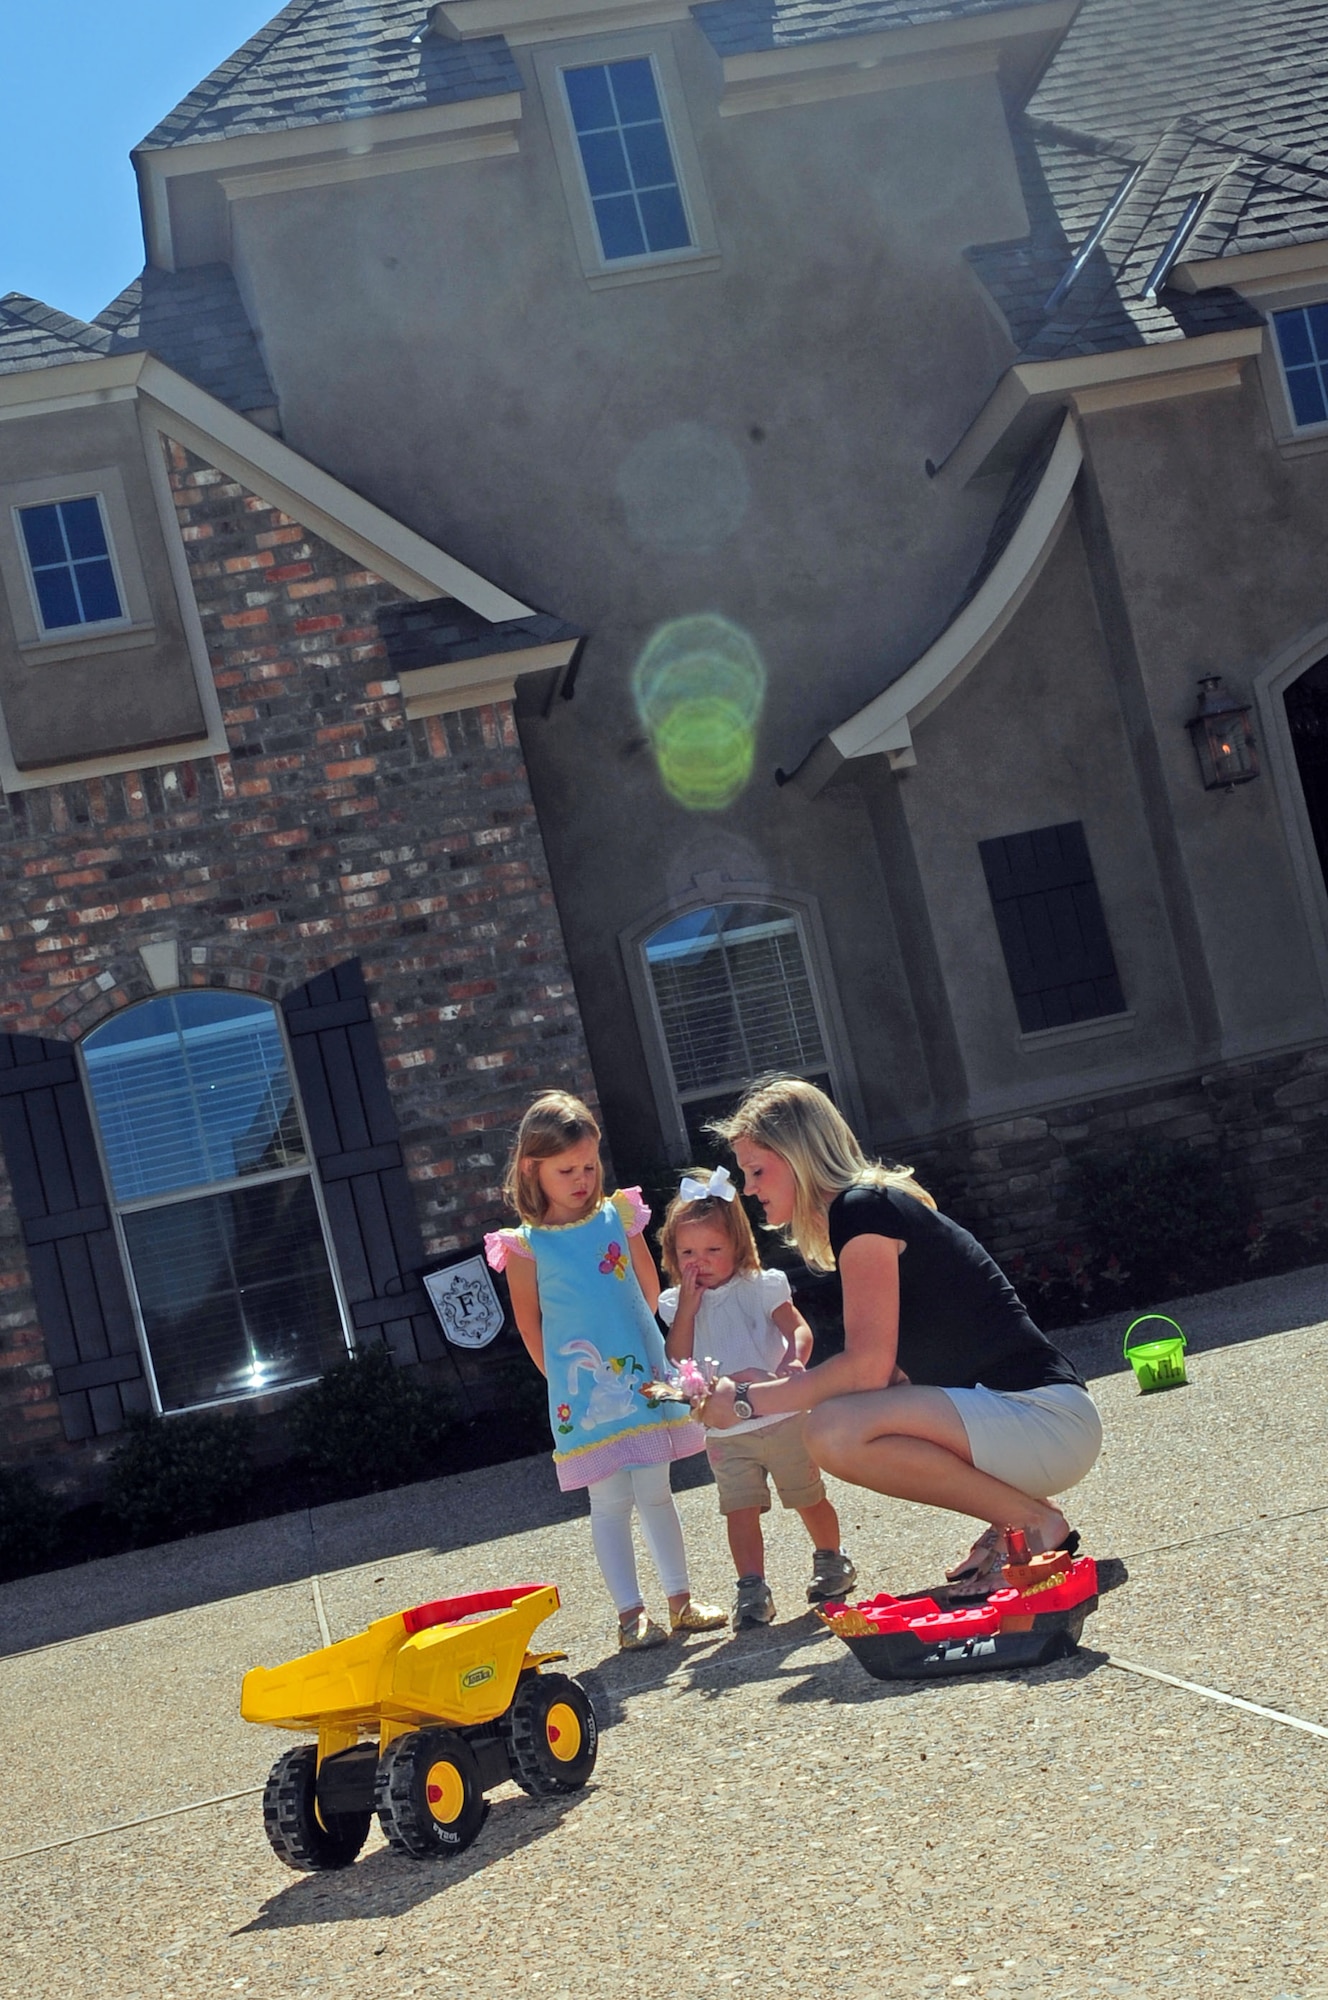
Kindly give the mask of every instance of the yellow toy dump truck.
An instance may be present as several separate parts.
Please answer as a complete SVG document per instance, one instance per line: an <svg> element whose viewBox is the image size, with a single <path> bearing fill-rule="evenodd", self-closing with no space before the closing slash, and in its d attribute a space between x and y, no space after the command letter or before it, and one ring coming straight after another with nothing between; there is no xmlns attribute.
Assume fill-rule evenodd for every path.
<svg viewBox="0 0 1328 2000"><path fill-rule="evenodd" d="M278 1857L294 1870L332 1870L352 1864L366 1839L374 1811L392 1848L417 1858L456 1854L472 1844L488 1813L485 1791L510 1778L534 1798L583 1788L596 1764L598 1733L589 1697L577 1679L542 1669L567 1655L527 1650L535 1629L560 1606L554 1585L525 1584L428 1603L375 1621L359 1634L273 1669L257 1667L244 1676L241 1714L248 1721L318 1736L279 1757L265 1787L263 1809L266 1834Z"/></svg>

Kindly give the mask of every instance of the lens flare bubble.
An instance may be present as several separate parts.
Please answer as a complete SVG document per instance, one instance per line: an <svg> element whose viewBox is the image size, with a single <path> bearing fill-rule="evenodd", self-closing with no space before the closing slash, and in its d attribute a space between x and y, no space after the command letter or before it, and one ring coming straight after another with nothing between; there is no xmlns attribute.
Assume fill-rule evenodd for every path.
<svg viewBox="0 0 1328 2000"><path fill-rule="evenodd" d="M693 811L717 811L730 804L746 786L752 770L755 744L753 731L741 713L728 702L712 697L682 703L668 715L655 734L657 763L665 786L679 804Z"/></svg>
<svg viewBox="0 0 1328 2000"><path fill-rule="evenodd" d="M749 781L754 757L756 728L763 702L767 674L759 652L749 635L717 614L702 614L669 622L654 633L637 661L633 676L633 691L639 716L651 739L663 785L688 810L717 812L733 802Z"/></svg>

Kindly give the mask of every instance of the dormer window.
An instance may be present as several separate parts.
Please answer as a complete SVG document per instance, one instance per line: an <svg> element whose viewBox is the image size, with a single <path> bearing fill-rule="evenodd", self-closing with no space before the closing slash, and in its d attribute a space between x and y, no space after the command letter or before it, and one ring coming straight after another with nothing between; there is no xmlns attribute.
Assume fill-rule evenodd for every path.
<svg viewBox="0 0 1328 2000"><path fill-rule="evenodd" d="M1328 426L1328 301L1273 312L1271 317L1295 428L1299 431Z"/></svg>
<svg viewBox="0 0 1328 2000"><path fill-rule="evenodd" d="M582 273L592 289L690 277L719 267L719 245L669 27L660 24L627 32L620 29L569 42L555 41L534 47L531 59L547 112L554 154Z"/></svg>
<svg viewBox="0 0 1328 2000"><path fill-rule="evenodd" d="M692 240L654 70L649 55L631 59L563 70L562 79L604 262L688 249Z"/></svg>
<svg viewBox="0 0 1328 2000"><path fill-rule="evenodd" d="M90 626L103 626L124 620L125 614L100 497L91 495L15 509L42 634Z"/></svg>

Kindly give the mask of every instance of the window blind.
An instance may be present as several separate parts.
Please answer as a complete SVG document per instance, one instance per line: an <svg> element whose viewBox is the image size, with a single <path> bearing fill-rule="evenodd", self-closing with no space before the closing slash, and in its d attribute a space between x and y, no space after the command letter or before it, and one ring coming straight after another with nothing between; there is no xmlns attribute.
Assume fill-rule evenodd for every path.
<svg viewBox="0 0 1328 2000"><path fill-rule="evenodd" d="M819 1070L827 1066L824 1044L796 921L785 914L751 906L719 906L670 926L647 943L646 952L676 1086L681 1096L738 1085L767 1069Z"/></svg>
<svg viewBox="0 0 1328 2000"><path fill-rule="evenodd" d="M154 1030L132 1040L99 1046L93 1037L84 1045L88 1074L116 1199L124 1202L300 1163L305 1158L281 1036L273 1011L265 1005L220 1019L185 1022L174 999L152 1004L164 1018L145 1025Z"/></svg>

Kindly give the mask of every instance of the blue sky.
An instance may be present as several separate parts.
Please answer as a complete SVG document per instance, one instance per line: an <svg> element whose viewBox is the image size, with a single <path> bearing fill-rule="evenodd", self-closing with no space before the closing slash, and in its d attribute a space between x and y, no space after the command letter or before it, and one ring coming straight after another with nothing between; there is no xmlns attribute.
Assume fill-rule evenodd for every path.
<svg viewBox="0 0 1328 2000"><path fill-rule="evenodd" d="M130 150L182 97L279 10L282 0L0 0L0 293L22 291L82 318L94 316L142 267L144 257Z"/></svg>

